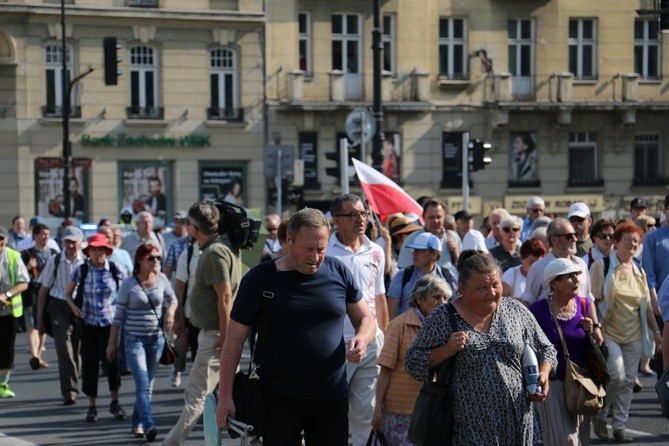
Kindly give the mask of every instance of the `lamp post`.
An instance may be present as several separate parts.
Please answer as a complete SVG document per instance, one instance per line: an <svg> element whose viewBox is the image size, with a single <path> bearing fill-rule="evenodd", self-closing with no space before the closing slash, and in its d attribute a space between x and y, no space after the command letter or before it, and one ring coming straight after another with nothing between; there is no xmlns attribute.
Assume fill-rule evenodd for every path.
<svg viewBox="0 0 669 446"><path fill-rule="evenodd" d="M382 149L384 136L383 129L383 113L381 97L381 72L382 68L381 63L382 46L381 37L381 23L380 0L373 0L373 24L372 39L373 61L373 112L376 123L376 131L373 139L372 150L372 165L376 170L383 171L383 164Z"/></svg>

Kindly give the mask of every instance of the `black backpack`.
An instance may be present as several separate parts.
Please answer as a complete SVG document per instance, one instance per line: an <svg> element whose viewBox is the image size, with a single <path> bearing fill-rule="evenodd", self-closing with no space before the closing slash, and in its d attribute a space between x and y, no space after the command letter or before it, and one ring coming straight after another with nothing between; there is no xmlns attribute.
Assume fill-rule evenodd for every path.
<svg viewBox="0 0 669 446"><path fill-rule="evenodd" d="M84 286L83 285L87 276L89 269L89 262L85 261L84 263L80 265L80 276L79 281L77 285L76 294L73 300L76 306L82 309L83 303L83 290ZM110 272L116 284L117 290L119 289L119 279L118 275L119 273L118 269L116 265L113 261L109 261L110 268ZM59 260L58 256L56 260Z"/></svg>
<svg viewBox="0 0 669 446"><path fill-rule="evenodd" d="M402 278L401 288L402 294L404 291L404 289L410 280L413 273L414 268L413 264L404 270ZM449 286L454 287L454 280L453 276L448 268L442 266L436 265L439 266L444 279L448 282Z"/></svg>

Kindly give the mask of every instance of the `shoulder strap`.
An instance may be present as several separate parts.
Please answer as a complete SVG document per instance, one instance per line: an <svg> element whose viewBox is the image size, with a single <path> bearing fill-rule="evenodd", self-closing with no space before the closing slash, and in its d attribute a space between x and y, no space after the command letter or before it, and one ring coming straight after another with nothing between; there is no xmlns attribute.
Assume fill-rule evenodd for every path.
<svg viewBox="0 0 669 446"><path fill-rule="evenodd" d="M55 257L54 260L53 282L52 286L54 284L55 284L57 277L57 275L61 258L61 252L58 252Z"/></svg>
<svg viewBox="0 0 669 446"><path fill-rule="evenodd" d="M587 317L588 315L588 306L586 303L586 299L579 297L580 302L581 306L582 315L583 317Z"/></svg>
<svg viewBox="0 0 669 446"><path fill-rule="evenodd" d="M88 261L84 261L80 266L80 275L76 290L76 297L74 298L74 302L80 309L83 305L84 291L84 285L88 272L89 268Z"/></svg>
<svg viewBox="0 0 669 446"><path fill-rule="evenodd" d="M569 358L569 354L567 346L560 323L555 314L554 308L553 304L552 299L546 298L549 306L549 310L551 314L556 325L559 337L563 348L564 357L567 361Z"/></svg>
<svg viewBox="0 0 669 446"><path fill-rule="evenodd" d="M605 279L607 275L610 267L611 261L610 257L606 256L608 257L603 257L604 268L603 273Z"/></svg>
<svg viewBox="0 0 669 446"><path fill-rule="evenodd" d="M401 287L401 291L403 294L405 286L407 285L410 280L413 273L414 267L415 266L411 265L406 268L405 269L403 273Z"/></svg>
<svg viewBox="0 0 669 446"><path fill-rule="evenodd" d="M275 291L277 271L276 259L265 263L270 263L270 271L267 277L266 285L264 290L262 293L262 301L259 314L259 317L256 324L251 327L251 337L254 338L258 333L258 338L255 343L254 343L250 353L249 374L251 374L255 366L254 359L257 349L262 351L262 334L265 334L269 319L269 313L268 308L269 304L269 300L275 296Z"/></svg>
<svg viewBox="0 0 669 446"><path fill-rule="evenodd" d="M450 285L453 281L453 277L450 271L447 267L443 266L442 265L441 270L442 274L444 278L449 284Z"/></svg>
<svg viewBox="0 0 669 446"><path fill-rule="evenodd" d="M109 261L110 268L110 272L116 284L117 290L118 292L119 286L119 280L118 273L119 273L117 265L113 261Z"/></svg>
<svg viewBox="0 0 669 446"><path fill-rule="evenodd" d="M593 254L592 251L592 247L590 247L587 254L588 254L588 270L594 262Z"/></svg>

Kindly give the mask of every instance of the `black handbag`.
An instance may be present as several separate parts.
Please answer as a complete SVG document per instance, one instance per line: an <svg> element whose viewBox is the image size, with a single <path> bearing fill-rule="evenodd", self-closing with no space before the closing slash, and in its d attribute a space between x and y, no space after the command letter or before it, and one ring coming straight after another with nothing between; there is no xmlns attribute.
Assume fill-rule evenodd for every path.
<svg viewBox="0 0 669 446"><path fill-rule="evenodd" d="M660 378L655 385L655 387L661 406L662 410L662 414L669 420L669 367L663 373Z"/></svg>
<svg viewBox="0 0 669 446"><path fill-rule="evenodd" d="M450 446L452 442L452 437L454 422L452 384L456 358L455 356L449 360L444 373L436 382L427 382L423 384L415 403L410 422L408 434L410 441L419 446ZM451 303L448 303L447 312L452 331L456 330L455 310Z"/></svg>
<svg viewBox="0 0 669 446"><path fill-rule="evenodd" d="M372 429L365 446L387 446L388 444L384 435L383 432Z"/></svg>
<svg viewBox="0 0 669 446"><path fill-rule="evenodd" d="M163 336L165 341L161 356L158 362L163 365L171 365L175 363L177 355L175 348L174 343L169 341L166 336L163 330Z"/></svg>

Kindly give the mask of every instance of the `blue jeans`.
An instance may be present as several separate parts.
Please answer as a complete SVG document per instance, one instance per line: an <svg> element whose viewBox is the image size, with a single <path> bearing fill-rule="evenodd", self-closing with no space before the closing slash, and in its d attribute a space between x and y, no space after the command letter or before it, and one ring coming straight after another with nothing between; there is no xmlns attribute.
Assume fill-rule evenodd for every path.
<svg viewBox="0 0 669 446"><path fill-rule="evenodd" d="M136 400L133 408L132 421L133 428L143 427L146 431L155 427L150 404L157 369L164 344L164 339L162 334L151 335L147 336L135 336L125 333L125 348L128 364L132 373L135 383Z"/></svg>

